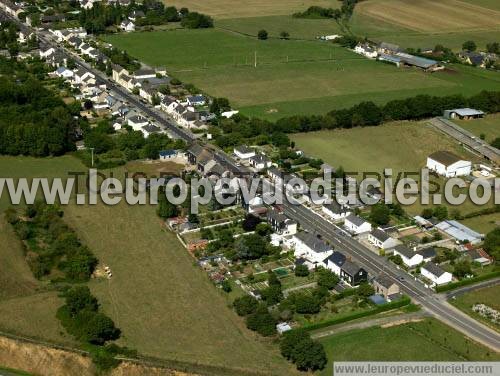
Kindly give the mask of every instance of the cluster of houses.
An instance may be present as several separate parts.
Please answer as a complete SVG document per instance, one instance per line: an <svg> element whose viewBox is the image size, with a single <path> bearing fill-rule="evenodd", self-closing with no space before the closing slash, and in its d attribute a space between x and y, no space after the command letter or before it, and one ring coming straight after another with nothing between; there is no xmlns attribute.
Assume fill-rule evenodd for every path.
<svg viewBox="0 0 500 376"><path fill-rule="evenodd" d="M499 57L496 53L480 52L474 52L462 51L457 55L460 60L464 63L482 68L487 68L490 64L494 64L499 61Z"/></svg>
<svg viewBox="0 0 500 376"><path fill-rule="evenodd" d="M367 42L360 43L354 48L354 52L371 59L375 59L387 62L392 63L399 67L406 66L411 66L416 67L428 72L432 72L444 69L437 61L405 53L398 45L383 42L377 45L373 45Z"/></svg>

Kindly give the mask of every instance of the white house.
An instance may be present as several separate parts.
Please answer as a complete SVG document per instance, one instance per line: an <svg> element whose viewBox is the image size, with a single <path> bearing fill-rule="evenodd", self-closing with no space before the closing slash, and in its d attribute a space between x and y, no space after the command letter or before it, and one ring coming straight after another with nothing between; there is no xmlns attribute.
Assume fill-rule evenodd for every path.
<svg viewBox="0 0 500 376"><path fill-rule="evenodd" d="M275 183L279 183L283 181L283 176L282 172L278 169L274 167L272 167L268 169L267 174L271 180L272 181Z"/></svg>
<svg viewBox="0 0 500 376"><path fill-rule="evenodd" d="M413 250L410 249L404 245L400 244L393 248L394 254L395 256L398 255L400 256L404 264L409 267L414 267L422 263L423 262L423 258L422 254L418 253Z"/></svg>
<svg viewBox="0 0 500 376"><path fill-rule="evenodd" d="M135 115L128 118L127 123L130 126L135 130L142 130L143 127L148 125L149 123L148 119L142 116L138 115Z"/></svg>
<svg viewBox="0 0 500 376"><path fill-rule="evenodd" d="M294 221L287 217L282 213L274 209L267 210L267 220L269 224L272 228L274 232L284 236L291 235L295 235L297 232L297 222ZM260 199L261 204L263 199Z"/></svg>
<svg viewBox="0 0 500 376"><path fill-rule="evenodd" d="M357 264L348 259L345 255L337 251L333 251L327 258L323 260L323 266L330 270L339 276L341 280L352 286L356 286L363 282L367 281L368 273L361 267Z"/></svg>
<svg viewBox="0 0 500 376"><path fill-rule="evenodd" d="M235 147L234 149L234 153L238 158L243 159L245 160L255 156L256 154L254 150L245 145L241 145L243 146Z"/></svg>
<svg viewBox="0 0 500 376"><path fill-rule="evenodd" d="M440 285L448 283L452 281L452 274L443 270L437 265L431 262L427 262L421 269L421 275L426 278L433 282L433 285Z"/></svg>
<svg viewBox="0 0 500 376"><path fill-rule="evenodd" d="M324 266L326 268L330 270L336 274L336 275L340 276L341 272L341 268L343 264L344 264L346 260L346 256L338 251L334 251L333 253L323 260Z"/></svg>
<svg viewBox="0 0 500 376"><path fill-rule="evenodd" d="M471 174L472 166L472 162L463 160L455 154L447 151L438 151L428 156L427 161L427 168L432 171L436 172L438 174L449 178L459 176L467 176Z"/></svg>
<svg viewBox="0 0 500 376"><path fill-rule="evenodd" d="M123 31L130 32L136 31L135 30L135 24L131 21L125 20L121 22L120 27Z"/></svg>
<svg viewBox="0 0 500 376"><path fill-rule="evenodd" d="M249 163L252 167L258 171L271 167L272 163L265 155L261 154L257 154L249 158Z"/></svg>
<svg viewBox="0 0 500 376"><path fill-rule="evenodd" d="M372 227L370 223L364 220L364 219L353 214L350 214L350 215L346 217L344 223L344 227L350 232L356 234L366 233L371 231Z"/></svg>
<svg viewBox="0 0 500 376"><path fill-rule="evenodd" d="M392 248L401 243L398 240L393 238L388 234L384 231L378 228L377 229L372 230L368 236L368 241L375 246L380 249L387 249Z"/></svg>
<svg viewBox="0 0 500 376"><path fill-rule="evenodd" d="M291 242L294 248L294 255L297 259L301 259L305 260L304 264L308 266L309 270L317 266L323 266L323 261L333 253L333 248L315 235L307 232L299 232L292 237Z"/></svg>
<svg viewBox="0 0 500 376"><path fill-rule="evenodd" d="M74 74L74 72L70 70L63 66L60 66L55 72L55 74L59 77L66 79L72 78Z"/></svg>
<svg viewBox="0 0 500 376"><path fill-rule="evenodd" d="M56 52L54 48L52 47L51 47L44 49L40 49L40 51L39 53L41 58L46 58L55 53Z"/></svg>
<svg viewBox="0 0 500 376"><path fill-rule="evenodd" d="M354 52L364 56L368 58L377 58L378 54L376 50L367 44L366 43L362 44L360 43L354 48Z"/></svg>
<svg viewBox="0 0 500 376"><path fill-rule="evenodd" d="M339 220L345 218L351 214L349 208L344 205L342 205L339 203L334 199L331 200L333 201L329 204L324 204L321 209L324 214L325 214L333 220Z"/></svg>
<svg viewBox="0 0 500 376"><path fill-rule="evenodd" d="M156 126L151 124L147 124L140 129L146 139L151 134L160 132L160 128Z"/></svg>
<svg viewBox="0 0 500 376"><path fill-rule="evenodd" d="M77 69L74 73L73 79L74 83L78 84L82 84L88 80L89 79L93 80L94 82L92 83L95 83L95 76L94 74L90 72L80 68L81 69ZM87 83L91 83L93 82L89 82Z"/></svg>

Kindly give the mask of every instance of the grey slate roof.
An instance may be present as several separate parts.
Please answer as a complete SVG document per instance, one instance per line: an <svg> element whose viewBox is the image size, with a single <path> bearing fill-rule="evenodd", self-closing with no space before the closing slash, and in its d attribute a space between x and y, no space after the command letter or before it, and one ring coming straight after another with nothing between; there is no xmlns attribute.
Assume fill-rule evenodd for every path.
<svg viewBox="0 0 500 376"><path fill-rule="evenodd" d="M439 277L445 273L445 271L440 267L432 262L428 262L422 267L437 277Z"/></svg>
<svg viewBox="0 0 500 376"><path fill-rule="evenodd" d="M375 278L375 281L380 285L386 288L390 288L395 282L385 274L381 274Z"/></svg>
<svg viewBox="0 0 500 376"><path fill-rule="evenodd" d="M344 264L346 260L346 256L340 252L336 251L335 250L332 254L323 261L325 264L329 261L330 261L339 267L340 267Z"/></svg>
<svg viewBox="0 0 500 376"><path fill-rule="evenodd" d="M349 260L346 260L342 266L341 265L341 270L348 274L348 275L353 276L357 274L362 268L360 266Z"/></svg>
<svg viewBox="0 0 500 376"><path fill-rule="evenodd" d="M331 247L322 240L317 237L316 235L306 232L301 232L296 235L295 236L302 241L312 250L317 253L321 253L330 251Z"/></svg>
<svg viewBox="0 0 500 376"><path fill-rule="evenodd" d="M396 251L400 254L410 259L416 254L416 253L403 244L400 244L394 247L395 252Z"/></svg>
<svg viewBox="0 0 500 376"><path fill-rule="evenodd" d="M378 228L377 228L373 230L372 229L371 235L381 242L384 242L390 238L390 236L384 231Z"/></svg>
<svg viewBox="0 0 500 376"><path fill-rule="evenodd" d="M427 247L429 248L422 249L417 252L418 254L422 255L424 259L432 258L436 256L436 251L434 247Z"/></svg>
<svg viewBox="0 0 500 376"><path fill-rule="evenodd" d="M347 217L346 216L346 220L356 225L356 226L360 226L366 222L364 219L353 214L352 214Z"/></svg>

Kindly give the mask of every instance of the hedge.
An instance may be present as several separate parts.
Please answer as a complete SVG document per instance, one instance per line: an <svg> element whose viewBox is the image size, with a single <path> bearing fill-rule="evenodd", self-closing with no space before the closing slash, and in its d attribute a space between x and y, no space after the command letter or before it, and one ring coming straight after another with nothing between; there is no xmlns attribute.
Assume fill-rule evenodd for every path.
<svg viewBox="0 0 500 376"><path fill-rule="evenodd" d="M490 279L492 279L496 277L500 277L500 270L496 271L485 274L475 277L467 279L462 280L457 282L446 284L447 285L436 286L435 290L439 293L455 289L459 287L465 286Z"/></svg>
<svg viewBox="0 0 500 376"><path fill-rule="evenodd" d="M405 295L403 298L397 301L392 302L381 305L367 311L357 312L352 313L352 314L312 324L301 327L305 330L310 331L326 327L343 323L357 319L373 315L394 309L400 308L408 305L411 303L411 299Z"/></svg>

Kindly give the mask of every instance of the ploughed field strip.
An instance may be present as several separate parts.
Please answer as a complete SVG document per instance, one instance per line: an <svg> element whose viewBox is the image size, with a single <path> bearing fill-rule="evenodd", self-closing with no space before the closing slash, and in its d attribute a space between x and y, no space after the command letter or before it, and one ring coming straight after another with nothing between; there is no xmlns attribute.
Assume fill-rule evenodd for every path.
<svg viewBox="0 0 500 376"><path fill-rule="evenodd" d="M442 0L438 1L426 0L417 0L413 1L405 0L370 0L359 4L357 11L361 13L377 19L413 30L421 32L434 32L432 33L466 30L479 30L500 28L500 11L497 11L462 1L456 0Z"/></svg>

